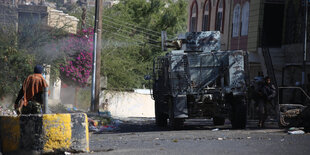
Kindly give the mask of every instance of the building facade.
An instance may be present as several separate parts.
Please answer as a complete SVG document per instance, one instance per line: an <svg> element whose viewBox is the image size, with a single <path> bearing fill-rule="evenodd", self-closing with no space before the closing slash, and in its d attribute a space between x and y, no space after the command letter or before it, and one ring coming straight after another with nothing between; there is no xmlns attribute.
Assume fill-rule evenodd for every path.
<svg viewBox="0 0 310 155"><path fill-rule="evenodd" d="M190 0L188 3L188 32L210 31L220 31L221 33L221 50L225 50L229 49L228 34L230 34L230 30L229 26L231 13L230 8L232 1L230 0Z"/></svg>

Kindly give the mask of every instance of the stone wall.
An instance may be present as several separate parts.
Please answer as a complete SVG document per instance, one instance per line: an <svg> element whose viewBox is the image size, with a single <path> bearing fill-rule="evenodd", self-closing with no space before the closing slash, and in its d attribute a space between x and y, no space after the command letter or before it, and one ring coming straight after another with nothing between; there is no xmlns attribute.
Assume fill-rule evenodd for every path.
<svg viewBox="0 0 310 155"><path fill-rule="evenodd" d="M47 25L51 27L62 28L67 31L71 33L76 33L79 20L75 17L64 13L61 11L50 8L48 10L48 20Z"/></svg>

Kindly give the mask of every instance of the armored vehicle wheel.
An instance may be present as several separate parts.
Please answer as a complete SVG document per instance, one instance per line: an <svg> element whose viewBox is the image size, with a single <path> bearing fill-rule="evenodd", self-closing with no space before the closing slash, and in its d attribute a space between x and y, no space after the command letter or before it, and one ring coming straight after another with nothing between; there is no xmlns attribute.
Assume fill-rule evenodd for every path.
<svg viewBox="0 0 310 155"><path fill-rule="evenodd" d="M169 128L173 130L178 130L182 128L184 124L184 120L182 119L177 118L173 118L169 117Z"/></svg>
<svg viewBox="0 0 310 155"><path fill-rule="evenodd" d="M166 127L167 125L167 117L168 119L167 115L160 111L160 107L159 107L158 103L155 103L155 121L157 126L162 127Z"/></svg>
<svg viewBox="0 0 310 155"><path fill-rule="evenodd" d="M235 98L232 105L231 122L233 130L234 129L244 129L246 126L246 102L243 96L238 96L240 97L235 97Z"/></svg>
<svg viewBox="0 0 310 155"><path fill-rule="evenodd" d="M176 118L174 116L174 104L172 99L173 98L169 99L169 128L173 130L176 130L181 129L181 128L184 124L184 119Z"/></svg>
<svg viewBox="0 0 310 155"><path fill-rule="evenodd" d="M213 117L213 124L216 125L224 125L225 121L225 118L223 117Z"/></svg>

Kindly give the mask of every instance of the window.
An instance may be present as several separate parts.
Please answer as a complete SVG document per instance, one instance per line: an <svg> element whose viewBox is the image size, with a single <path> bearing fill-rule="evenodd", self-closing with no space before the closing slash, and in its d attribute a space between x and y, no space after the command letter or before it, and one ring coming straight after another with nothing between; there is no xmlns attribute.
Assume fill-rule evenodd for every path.
<svg viewBox="0 0 310 155"><path fill-rule="evenodd" d="M247 2L243 5L242 12L242 22L241 35L243 36L248 35L248 31L249 15L249 2Z"/></svg>
<svg viewBox="0 0 310 155"><path fill-rule="evenodd" d="M210 0L206 0L204 5L203 20L202 30L205 31L211 30L210 29L210 16L211 10L210 6L211 6Z"/></svg>
<svg viewBox="0 0 310 155"><path fill-rule="evenodd" d="M241 5L237 4L234 9L233 12L233 32L232 36L235 37L239 36L240 22L240 6Z"/></svg>
<svg viewBox="0 0 310 155"><path fill-rule="evenodd" d="M190 27L190 32L196 32L197 30L197 15L198 17L197 12L197 4L195 0L192 5L191 12Z"/></svg>
<svg viewBox="0 0 310 155"><path fill-rule="evenodd" d="M224 10L225 9L224 6L225 8L224 0L219 0L218 3L216 18L216 21L215 30L223 32L223 26Z"/></svg>

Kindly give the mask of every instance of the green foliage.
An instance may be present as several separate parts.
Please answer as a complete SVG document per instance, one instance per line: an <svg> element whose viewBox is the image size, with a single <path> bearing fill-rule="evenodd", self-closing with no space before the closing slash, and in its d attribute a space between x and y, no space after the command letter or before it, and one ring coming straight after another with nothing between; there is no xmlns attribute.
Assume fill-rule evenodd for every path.
<svg viewBox="0 0 310 155"><path fill-rule="evenodd" d="M119 89L124 89L141 88L141 85L145 84L146 81L144 81L143 76L147 71L146 68L149 62L144 60L141 50L149 50L147 46L143 49L139 46L126 43L118 42L113 42L109 42L109 46L104 49L102 60L103 66L102 70L104 70L105 74L108 78L108 88Z"/></svg>
<svg viewBox="0 0 310 155"><path fill-rule="evenodd" d="M180 0L176 2L173 2L169 0L164 1L160 0L151 0L148 2L144 0L121 0L120 3L108 9L104 10L103 17L103 35L104 41L102 55L103 67L101 73L108 77L108 89L124 89L141 88L144 86L148 86L148 82L143 79L144 75L148 73L148 68L151 68L153 58L163 53L160 46L161 38L161 31L167 31L170 39L178 33L186 31L186 21L187 13L186 9L187 3L185 0Z"/></svg>
<svg viewBox="0 0 310 155"><path fill-rule="evenodd" d="M4 97L2 96L17 94L25 78L31 73L33 73L34 60L34 56L29 54L25 54L23 50L18 50L15 45L15 41L10 39L11 38L15 38L14 35L10 37L1 35L0 38L0 66L1 70L0 83L0 97Z"/></svg>

